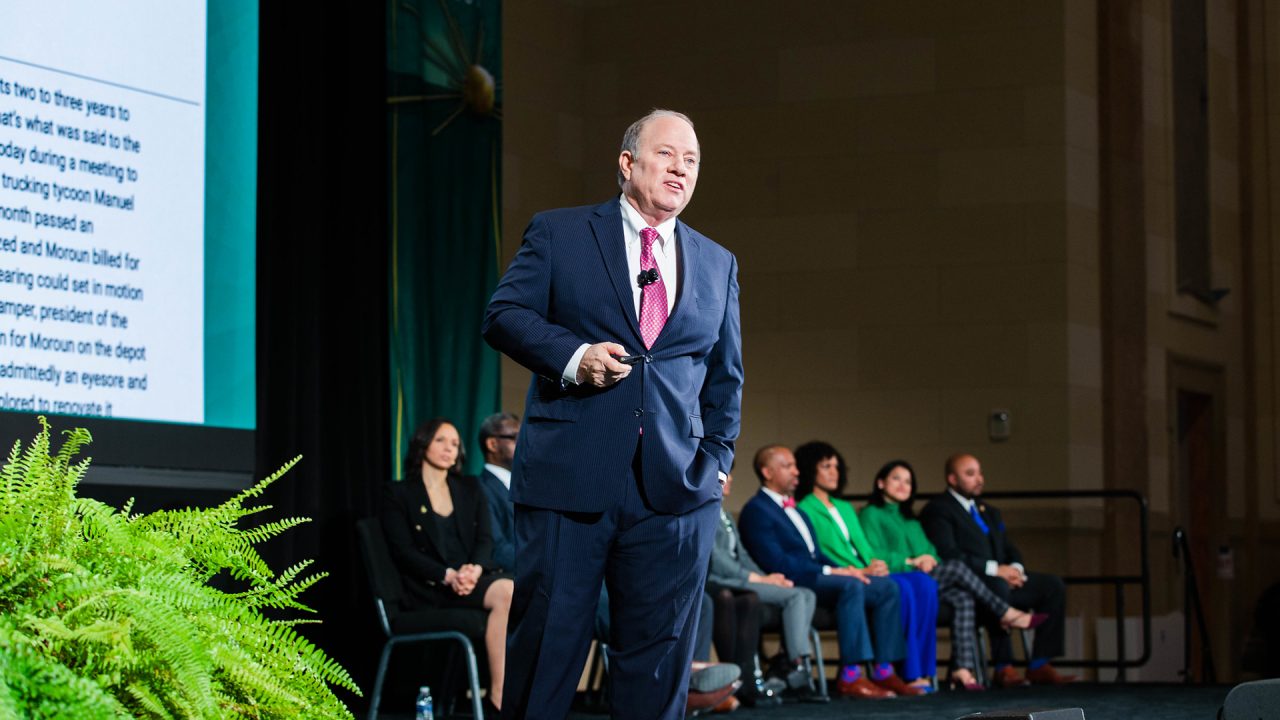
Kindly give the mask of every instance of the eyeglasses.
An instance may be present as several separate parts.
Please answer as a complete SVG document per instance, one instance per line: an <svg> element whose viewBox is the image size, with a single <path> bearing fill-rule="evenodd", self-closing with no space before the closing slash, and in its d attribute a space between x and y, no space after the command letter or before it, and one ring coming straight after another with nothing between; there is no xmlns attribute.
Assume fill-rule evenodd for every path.
<svg viewBox="0 0 1280 720"><path fill-rule="evenodd" d="M499 434L490 436L499 439L506 440L510 440L514 441L518 438L518 434Z"/></svg>

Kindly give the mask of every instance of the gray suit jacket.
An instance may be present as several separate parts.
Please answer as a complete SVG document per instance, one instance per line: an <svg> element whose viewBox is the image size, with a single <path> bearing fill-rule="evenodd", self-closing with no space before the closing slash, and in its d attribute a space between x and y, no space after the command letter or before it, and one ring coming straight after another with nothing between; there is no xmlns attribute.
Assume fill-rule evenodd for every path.
<svg viewBox="0 0 1280 720"><path fill-rule="evenodd" d="M731 515L721 507L721 521L718 525L711 557L707 582L731 588L747 588L749 573L766 574L754 561L743 547L738 529Z"/></svg>

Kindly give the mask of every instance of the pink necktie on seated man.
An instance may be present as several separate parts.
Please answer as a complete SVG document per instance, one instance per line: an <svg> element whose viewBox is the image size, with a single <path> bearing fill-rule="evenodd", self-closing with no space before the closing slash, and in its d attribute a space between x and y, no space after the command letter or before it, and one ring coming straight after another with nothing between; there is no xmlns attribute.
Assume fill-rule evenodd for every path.
<svg viewBox="0 0 1280 720"><path fill-rule="evenodd" d="M642 287L642 295L640 308L639 321L642 339L647 349L651 348L666 322L668 315L668 303L664 280L659 273L657 280ZM657 266L653 253L653 244L659 237L657 230L651 227L646 227L640 231L641 244L640 265L641 271L656 270Z"/></svg>

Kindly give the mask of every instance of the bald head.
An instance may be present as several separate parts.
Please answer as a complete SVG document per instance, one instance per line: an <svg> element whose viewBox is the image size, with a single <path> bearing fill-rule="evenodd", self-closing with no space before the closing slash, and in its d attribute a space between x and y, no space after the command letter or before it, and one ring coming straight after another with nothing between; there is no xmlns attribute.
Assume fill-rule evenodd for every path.
<svg viewBox="0 0 1280 720"><path fill-rule="evenodd" d="M672 111L658 110L636 122L624 137L623 148L618 159L619 175L622 192L628 202L650 226L656 226L677 216L690 201L697 183L700 151L696 134L688 118Z"/></svg>
<svg viewBox="0 0 1280 720"><path fill-rule="evenodd" d="M763 484L764 480L763 469L767 465L773 454L779 450L788 449L786 446L778 444L762 446L755 454L753 460L753 469L758 479Z"/></svg>
<svg viewBox="0 0 1280 720"><path fill-rule="evenodd" d="M976 457L968 453L956 453L947 459L945 465L946 481L949 487L963 497L971 499L981 496L984 486L984 479L979 461Z"/></svg>
<svg viewBox="0 0 1280 720"><path fill-rule="evenodd" d="M799 476L794 457L790 449L785 446L775 444L763 447L757 451L753 461L753 468L762 485L771 490L785 496L790 496L794 493Z"/></svg>

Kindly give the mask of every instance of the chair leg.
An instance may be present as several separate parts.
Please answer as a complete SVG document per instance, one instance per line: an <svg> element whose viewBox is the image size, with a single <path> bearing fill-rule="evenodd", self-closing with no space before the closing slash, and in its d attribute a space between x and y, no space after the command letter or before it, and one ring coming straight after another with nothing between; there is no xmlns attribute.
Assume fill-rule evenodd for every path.
<svg viewBox="0 0 1280 720"><path fill-rule="evenodd" d="M822 653L821 640L819 633L816 629L810 627L810 637L814 652L813 655L817 666L818 674L818 691L820 696L826 697L828 693L827 681L825 669L825 665Z"/></svg>
<svg viewBox="0 0 1280 720"><path fill-rule="evenodd" d="M368 720L376 720L381 698L382 689L388 665L391 652L395 643L390 641L385 644L380 657L374 685L371 693L370 706Z"/></svg>
<svg viewBox="0 0 1280 720"><path fill-rule="evenodd" d="M588 675L588 690L591 703L601 707L607 707L607 691L608 671L607 644L597 640L591 655L591 666Z"/></svg>
<svg viewBox="0 0 1280 720"><path fill-rule="evenodd" d="M1020 638L1025 658L1029 664L1032 657L1032 649L1030 640L1028 638L1028 632L1018 628L1018 633Z"/></svg>
<svg viewBox="0 0 1280 720"><path fill-rule="evenodd" d="M977 643L978 681L984 685L988 684L986 645L988 636L985 626L979 625L977 629Z"/></svg>
<svg viewBox="0 0 1280 720"><path fill-rule="evenodd" d="M599 687L597 683L597 679L600 673L601 663L599 655L599 646L593 640L593 644L589 651L589 659L586 677L586 695L589 700L593 702L598 697L599 691Z"/></svg>
<svg viewBox="0 0 1280 720"><path fill-rule="evenodd" d="M457 663L459 651L458 645L451 643L446 643L446 653L442 678L439 683L439 687L433 689L433 695L437 715L452 716L455 710L460 669Z"/></svg>
<svg viewBox="0 0 1280 720"><path fill-rule="evenodd" d="M602 642L599 647L600 657L602 665L600 696L599 695L600 707L609 708L609 703L611 702L609 680L611 670L610 661L610 645L606 642Z"/></svg>
<svg viewBox="0 0 1280 720"><path fill-rule="evenodd" d="M478 667L476 654L473 646L469 639L460 634L458 636L465 650L469 680L472 697L473 712L475 720L481 720L484 716L480 692Z"/></svg>

